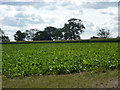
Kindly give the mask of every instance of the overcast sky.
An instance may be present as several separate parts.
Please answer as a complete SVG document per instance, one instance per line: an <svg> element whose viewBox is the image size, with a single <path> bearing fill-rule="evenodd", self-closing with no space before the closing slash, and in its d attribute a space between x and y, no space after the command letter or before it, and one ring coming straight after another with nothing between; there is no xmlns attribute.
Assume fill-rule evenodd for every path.
<svg viewBox="0 0 120 90"><path fill-rule="evenodd" d="M43 29L47 26L53 26L57 28L61 28L65 25L63 24L68 22L66 21L71 18L77 18L82 20L86 28L84 31L85 31L81 36L82 39L88 39L93 36L96 36L98 29L103 28L107 29L105 30L110 30L111 34L111 37L117 37L118 33L118 0L75 0L0 0L0 29L1 27L3 31L4 29L5 34L9 36L11 41L15 40L13 36L17 30L21 30L23 33L26 29L30 30L29 29L35 28L39 30L45 30Z"/></svg>

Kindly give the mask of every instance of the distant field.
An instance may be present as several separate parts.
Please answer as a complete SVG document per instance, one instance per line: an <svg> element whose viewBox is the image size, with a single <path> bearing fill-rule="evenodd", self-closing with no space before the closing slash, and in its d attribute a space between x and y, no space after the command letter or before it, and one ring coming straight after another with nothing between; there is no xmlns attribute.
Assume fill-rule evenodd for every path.
<svg viewBox="0 0 120 90"><path fill-rule="evenodd" d="M19 76L41 75L56 74L63 74L76 73L89 71L96 70L101 68L113 70L117 68L118 66L118 43L112 42L113 43L108 42L106 43L47 43L41 44L43 43L37 44L3 44L2 47L3 48L2 53L2 72L6 77L10 77L13 78Z"/></svg>

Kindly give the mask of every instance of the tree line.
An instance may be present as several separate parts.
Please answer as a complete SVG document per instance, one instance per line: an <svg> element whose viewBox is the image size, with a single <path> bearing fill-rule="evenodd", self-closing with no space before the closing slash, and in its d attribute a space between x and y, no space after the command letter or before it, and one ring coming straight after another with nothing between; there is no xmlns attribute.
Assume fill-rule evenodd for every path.
<svg viewBox="0 0 120 90"><path fill-rule="evenodd" d="M14 39L17 41L24 41L28 40L29 41L34 40L32 41L45 40L79 40L81 39L80 35L84 32L85 28L85 27L82 20L80 19L73 18L69 19L67 23L66 22L62 28L58 28L50 26L47 26L46 29L45 27L43 31L41 31L37 29L33 29L27 30L25 32L21 32L19 29L14 35ZM110 35L110 30L106 30L102 28L103 29L99 29L97 36L100 36L98 37L95 36L91 37L91 39L98 38L108 38ZM9 37L4 35L4 33L1 37L2 39L6 38L9 39ZM6 40L1 40L4 41Z"/></svg>
<svg viewBox="0 0 120 90"><path fill-rule="evenodd" d="M40 40L80 40L80 34L82 34L85 28L84 23L83 25L82 20L73 18L71 19L69 19L67 24L66 22L64 25L65 26L61 28L51 27L53 26L48 26L42 31L37 30L39 29L34 29L26 30L25 32L21 32L20 30L16 32L16 34L14 36L16 41L24 41L25 39L27 40L31 40L35 41Z"/></svg>

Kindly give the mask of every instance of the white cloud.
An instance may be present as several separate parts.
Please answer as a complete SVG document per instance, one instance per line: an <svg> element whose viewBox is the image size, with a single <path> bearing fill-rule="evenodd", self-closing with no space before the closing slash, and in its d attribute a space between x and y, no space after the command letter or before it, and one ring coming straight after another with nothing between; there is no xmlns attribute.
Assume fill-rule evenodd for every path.
<svg viewBox="0 0 120 90"><path fill-rule="evenodd" d="M43 31L46 26L52 26L57 27L59 28L64 26L64 23L67 23L67 20L71 18L78 18L82 20L86 27L86 29L84 33L83 33L81 37L84 38L89 38L93 36L93 35L96 36L97 30L102 27L106 29L110 29L113 36L116 36L117 34L117 13L118 15L117 9L117 5L116 7L117 0L90 0L92 1L84 0L40 0L31 0L31 2L27 0L22 1L20 0L7 0L3 2L8 2L6 3L0 4L0 12L1 10L0 18L0 22L2 22L2 24L0 25L7 34L8 35L9 35L11 40L14 40L13 35L18 29L24 31L27 29L36 28Z"/></svg>

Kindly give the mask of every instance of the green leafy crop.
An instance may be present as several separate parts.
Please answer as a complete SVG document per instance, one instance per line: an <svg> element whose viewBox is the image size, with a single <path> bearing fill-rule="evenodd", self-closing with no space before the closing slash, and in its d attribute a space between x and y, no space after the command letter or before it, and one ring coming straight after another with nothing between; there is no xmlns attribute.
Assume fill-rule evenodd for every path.
<svg viewBox="0 0 120 90"><path fill-rule="evenodd" d="M8 77L27 76L31 75L35 75L54 74L63 74L76 73L84 71L89 71L97 69L101 67L108 69L114 69L118 67L118 59L119 61L118 54L118 43L46 43L42 44L3 44L2 49L2 74Z"/></svg>

